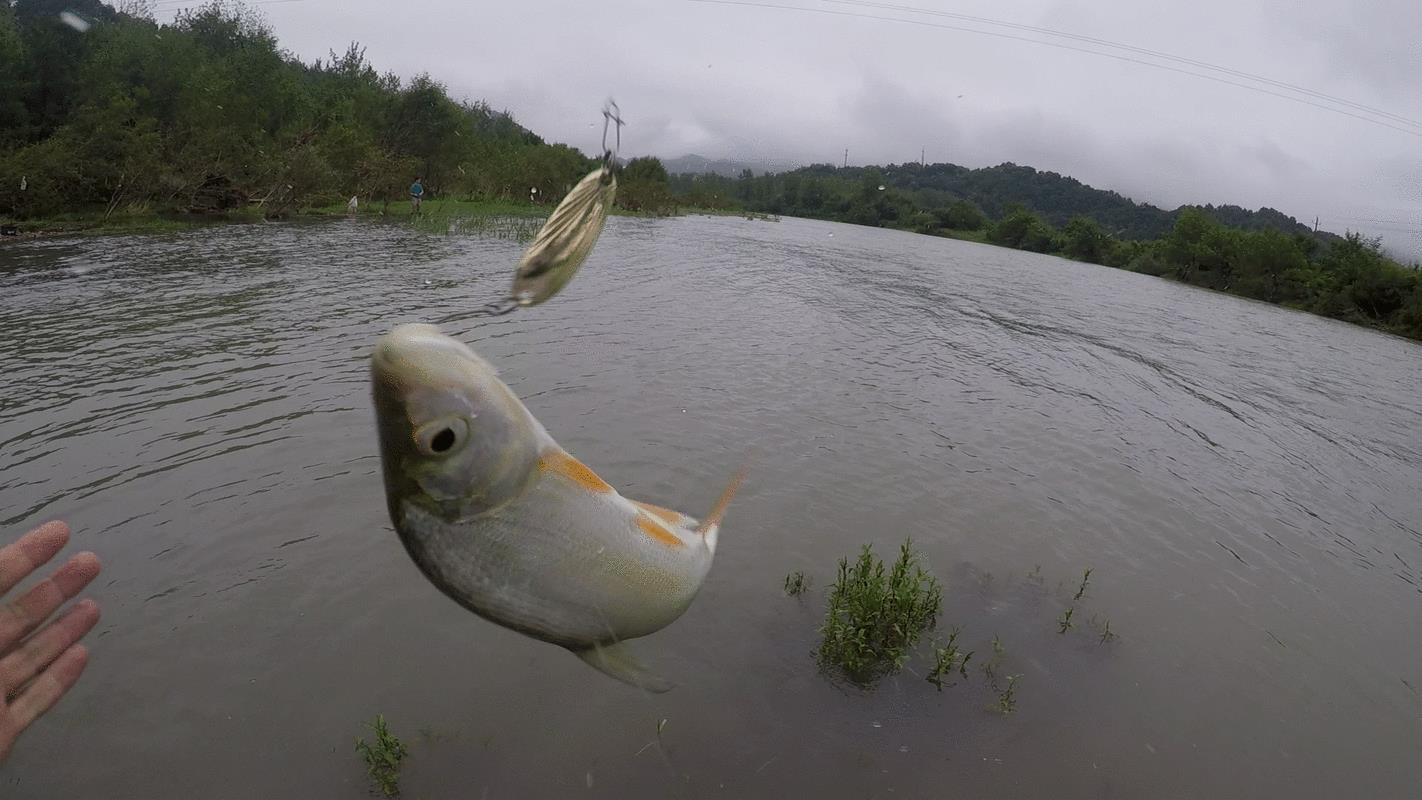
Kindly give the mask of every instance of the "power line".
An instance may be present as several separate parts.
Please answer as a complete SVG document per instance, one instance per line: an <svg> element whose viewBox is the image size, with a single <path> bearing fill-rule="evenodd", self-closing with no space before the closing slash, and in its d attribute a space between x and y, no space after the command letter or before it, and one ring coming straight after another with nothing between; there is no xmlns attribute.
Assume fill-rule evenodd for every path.
<svg viewBox="0 0 1422 800"><path fill-rule="evenodd" d="M1384 110L1280 80L1166 52L1095 37L1047 28L964 14L864 0L820 0L826 3L875 8L956 19L989 25L1027 31L1099 45L1163 59L1266 84L1360 110L1411 126L1422 128L1422 122Z"/></svg>
<svg viewBox="0 0 1422 800"><path fill-rule="evenodd" d="M1185 69L1123 55L1005 33L921 20L886 17L850 11L793 6L745 0L687 0L694 3L782 10L892 22L963 32L1047 46L1150 67L1240 88L1310 106L1417 137L1422 139L1422 131L1396 125L1374 118L1296 96Z"/></svg>

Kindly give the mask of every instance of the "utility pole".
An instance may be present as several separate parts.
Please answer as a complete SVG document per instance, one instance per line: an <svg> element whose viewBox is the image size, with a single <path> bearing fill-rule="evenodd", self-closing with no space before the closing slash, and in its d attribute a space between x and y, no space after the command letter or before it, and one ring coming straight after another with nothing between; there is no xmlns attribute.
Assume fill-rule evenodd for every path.
<svg viewBox="0 0 1422 800"><path fill-rule="evenodd" d="M1316 214L1314 229L1313 227L1313 233L1317 234L1319 226L1319 218Z"/></svg>
<svg viewBox="0 0 1422 800"><path fill-rule="evenodd" d="M921 149L920 167L926 166L926 147Z"/></svg>
<svg viewBox="0 0 1422 800"><path fill-rule="evenodd" d="M847 163L848 149L846 148L844 152L844 160L843 165L846 169L847 167Z"/></svg>

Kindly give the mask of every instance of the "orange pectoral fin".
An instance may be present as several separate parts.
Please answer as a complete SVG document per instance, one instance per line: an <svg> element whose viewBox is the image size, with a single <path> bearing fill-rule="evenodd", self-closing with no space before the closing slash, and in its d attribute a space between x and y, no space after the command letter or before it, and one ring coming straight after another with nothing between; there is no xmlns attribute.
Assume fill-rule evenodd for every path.
<svg viewBox="0 0 1422 800"><path fill-rule="evenodd" d="M599 493L610 493L615 490L587 466L561 449L545 453L540 459L538 465L541 471L557 474L592 492Z"/></svg>
<svg viewBox="0 0 1422 800"><path fill-rule="evenodd" d="M643 511L639 511L636 515L636 525L643 533L668 546L677 547L683 547L685 543L659 521Z"/></svg>
<svg viewBox="0 0 1422 800"><path fill-rule="evenodd" d="M680 526L687 519L685 515L679 512L663 507L648 503L637 501L632 501L634 505L643 511L673 526Z"/></svg>

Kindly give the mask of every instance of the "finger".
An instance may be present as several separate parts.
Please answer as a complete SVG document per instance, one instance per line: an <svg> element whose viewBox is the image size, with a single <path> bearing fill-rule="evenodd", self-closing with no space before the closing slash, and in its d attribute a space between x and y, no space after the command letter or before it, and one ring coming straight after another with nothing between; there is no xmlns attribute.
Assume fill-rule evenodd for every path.
<svg viewBox="0 0 1422 800"><path fill-rule="evenodd" d="M77 681L87 664L88 652L84 646L76 644L69 648L44 671L33 683L17 696L10 706L11 723L16 731L22 731L37 718L49 710Z"/></svg>
<svg viewBox="0 0 1422 800"><path fill-rule="evenodd" d="M67 650L92 629L100 617L99 607L91 600L86 599L78 603L50 625L46 626L17 649L0 659L0 688L5 696L17 690Z"/></svg>
<svg viewBox="0 0 1422 800"><path fill-rule="evenodd" d="M0 550L0 595L5 594L37 568L47 562L65 546L69 538L69 527L61 521L50 521L31 531L17 541Z"/></svg>
<svg viewBox="0 0 1422 800"><path fill-rule="evenodd" d="M98 575L101 567L98 557L88 551L76 555L48 579L34 586L21 598L0 608L0 656L12 648L17 642L46 619L65 602L74 597Z"/></svg>

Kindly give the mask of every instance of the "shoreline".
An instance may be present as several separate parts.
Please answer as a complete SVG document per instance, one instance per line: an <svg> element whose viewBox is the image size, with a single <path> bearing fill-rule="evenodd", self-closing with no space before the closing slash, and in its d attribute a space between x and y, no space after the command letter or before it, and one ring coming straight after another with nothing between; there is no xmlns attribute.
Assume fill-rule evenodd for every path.
<svg viewBox="0 0 1422 800"><path fill-rule="evenodd" d="M555 206L502 200L439 200L426 201L418 218L407 201L366 204L351 216L343 203L309 207L269 219L259 212L241 210L208 214L166 214L156 212L107 217L100 214L76 214L3 223L20 229L16 234L0 236L0 244L70 236L111 235L133 235L171 233L218 225L260 224L350 217L409 221L484 217L493 218L546 219ZM665 218L696 215L723 216L741 216L757 219L779 219L776 215L754 212L686 206L662 213L613 208L609 215L644 218Z"/></svg>
<svg viewBox="0 0 1422 800"><path fill-rule="evenodd" d="M343 218L350 216L343 203L308 208L271 220L259 214L240 212L206 215L165 215L153 213L105 219L96 214L8 223L22 228L17 235L0 236L0 245L68 236L147 235L179 232L218 225L243 225ZM497 200L430 200L417 218L406 201L392 202L377 210L357 211L356 218L426 222L449 222L462 219L509 219L533 221L545 219L553 210L552 206ZM1287 303L1276 303L1175 279L1167 275L1152 276L1180 285L1265 304L1384 333L1412 342L1422 342L1421 338L1365 320L1319 314ZM677 206L671 213L657 213L614 208L610 215L643 218L667 218L693 216L722 216L764 221L779 221L782 216L752 211ZM943 229L928 233L903 228L864 226L991 246L1018 252L1029 252L987 240L985 231ZM1056 254L1043 254L1087 264L1098 263ZM1097 264L1106 268L1141 274L1148 274L1113 266Z"/></svg>

